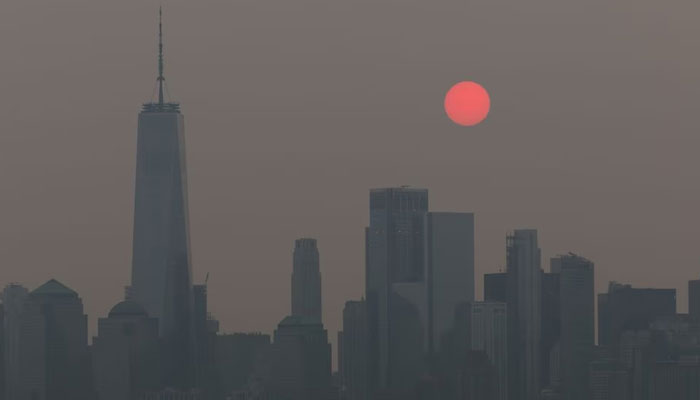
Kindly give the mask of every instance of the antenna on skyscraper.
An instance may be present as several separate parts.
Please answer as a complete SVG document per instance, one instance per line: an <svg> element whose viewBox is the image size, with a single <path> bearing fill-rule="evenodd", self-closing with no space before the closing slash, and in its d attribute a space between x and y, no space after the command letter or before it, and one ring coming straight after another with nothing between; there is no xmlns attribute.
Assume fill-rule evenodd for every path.
<svg viewBox="0 0 700 400"><path fill-rule="evenodd" d="M163 69L164 69L163 44L162 23L162 5L159 8L159 41L158 72L159 74L157 79L159 86L159 91L158 104L163 107L164 104L164 81L165 81Z"/></svg>

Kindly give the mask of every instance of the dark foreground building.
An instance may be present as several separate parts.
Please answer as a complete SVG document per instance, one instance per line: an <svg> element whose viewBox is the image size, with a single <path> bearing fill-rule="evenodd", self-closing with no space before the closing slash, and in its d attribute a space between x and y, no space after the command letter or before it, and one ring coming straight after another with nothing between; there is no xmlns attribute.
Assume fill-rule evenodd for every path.
<svg viewBox="0 0 700 400"><path fill-rule="evenodd" d="M331 376L331 347L328 341L327 332L318 319L311 317L301 317L289 316L280 322L274 334L274 341L264 356L257 373L261 380L265 395L272 400L333 400L338 398L338 391L332 387Z"/></svg>
<svg viewBox="0 0 700 400"><path fill-rule="evenodd" d="M137 303L130 301L125 301L113 306L107 318L100 318L98 322L98 336L93 339L92 351L93 361L93 374L95 382L95 387L100 400L113 400L136 399L142 398L146 393L157 391L161 384L159 343L157 319L148 317L146 311Z"/></svg>
<svg viewBox="0 0 700 400"><path fill-rule="evenodd" d="M84 313L82 301L76 292L57 281L52 279L30 293L25 301L20 318L19 357L19 386L16 400L92 400L94 395L92 391L89 354L87 343L87 317Z"/></svg>

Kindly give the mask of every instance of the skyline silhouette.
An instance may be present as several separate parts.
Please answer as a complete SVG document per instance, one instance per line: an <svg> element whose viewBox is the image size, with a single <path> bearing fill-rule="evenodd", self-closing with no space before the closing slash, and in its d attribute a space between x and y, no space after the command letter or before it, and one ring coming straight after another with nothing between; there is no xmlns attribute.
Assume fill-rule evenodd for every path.
<svg viewBox="0 0 700 400"><path fill-rule="evenodd" d="M582 14L612 30L617 23L628 30L592 32L580 23L565 29L561 39L547 38L535 20L504 14L486 46L471 38L481 27L466 7L445 1L427 11L418 2L407 2L400 20L391 19L388 6L364 17L366 1L349 10L332 4L315 10L328 19L300 21L303 11L272 1L291 21L277 21L260 5L168 5L170 92L187 106L194 282L199 284L211 272L209 304L226 331L271 331L287 311L294 239L307 236L318 238L324 291L324 320L334 342L344 300L361 297L363 286L363 237L369 188L407 184L430 188L435 209L476 213L476 294L481 298L481 275L505 266L505 234L518 227L538 227L544 259L570 250L596 261L596 294L604 291L610 279L641 286L678 288L679 311L685 310L686 280L698 278L698 261L694 253L695 209L700 193L690 182L696 181L694 106L698 106L697 57L689 54L684 39L697 32L686 19L698 5L685 5L676 15L667 10L658 17L679 23L654 29L656 7L644 2L634 18L615 9L596 17L604 2L593 2ZM11 2L0 19L8 32L1 40L7 61L1 82L8 96L0 96L0 164L6 194L0 204L7 217L0 230L3 285L16 280L33 289L53 276L77 291L85 301L91 337L95 332L98 317L106 315L129 282L136 121L133 114L152 91L154 4L90 6L73 16L68 7L47 8ZM441 100L450 83L466 76L487 82L494 99L491 117L478 130L466 131L451 126L442 113ZM345 11L367 23L369 32L379 33L376 48L360 29L339 16ZM567 22L572 10L549 1L537 1ZM526 42L541 59L513 64ZM421 20L463 22L433 30L411 24ZM521 39L497 31L517 20ZM475 2L474 9L490 17L498 14L486 2ZM389 20L398 32L409 33L407 40L384 33ZM261 287L272 295L250 307ZM453 47L477 46L470 54L455 54ZM562 58L559 39L574 42ZM631 56L607 54L622 44ZM245 20L259 21L272 18L258 29ZM606 61L592 62L591 55L610 56ZM291 43L302 43L295 53L286 50ZM658 53L647 56L646 42ZM537 13L518 8L532 18ZM601 41L615 38L608 47Z"/></svg>

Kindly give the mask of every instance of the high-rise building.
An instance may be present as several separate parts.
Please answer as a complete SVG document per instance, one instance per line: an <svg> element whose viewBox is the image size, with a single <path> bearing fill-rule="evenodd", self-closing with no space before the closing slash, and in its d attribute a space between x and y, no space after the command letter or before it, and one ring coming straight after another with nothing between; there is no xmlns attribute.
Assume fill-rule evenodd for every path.
<svg viewBox="0 0 700 400"><path fill-rule="evenodd" d="M426 217L426 243L425 252L427 277L429 320L429 338L428 351L432 353L442 351L442 343L453 330L457 307L462 304L474 301L474 215L470 213L442 212L429 212Z"/></svg>
<svg viewBox="0 0 700 400"><path fill-rule="evenodd" d="M83 311L83 304L77 293L59 282L52 279L30 293L25 300L20 318L19 355L20 364L18 395L13 399L22 400L85 400L93 398L89 354L87 342L87 317Z"/></svg>
<svg viewBox="0 0 700 400"><path fill-rule="evenodd" d="M560 271L553 263L549 273L543 273L541 284L542 289L541 336L541 372L540 381L543 388L549 388L556 389L560 383L559 380L559 346L561 326L560 309Z"/></svg>
<svg viewBox="0 0 700 400"><path fill-rule="evenodd" d="M331 346L328 341L327 332L319 320L313 317L289 316L280 322L274 333L274 341L265 355L258 372L262 378L266 395L273 399L304 400L330 400L338 397L337 391L333 390L331 379Z"/></svg>
<svg viewBox="0 0 700 400"><path fill-rule="evenodd" d="M163 70L162 24L160 24L159 61L158 82L159 94L157 102L144 104L138 119L138 130L133 242L132 276L130 298L143 306L150 316L159 319L159 331L166 349L165 372L165 384L179 389L192 388L194 377L193 365L192 280L187 190L187 173L185 155L184 120L178 103L165 102L163 93L165 81Z"/></svg>
<svg viewBox="0 0 700 400"><path fill-rule="evenodd" d="M0 323L0 400L5 400L6 382L5 366L4 347L4 336L5 338L4 329L4 324ZM4 321L4 304L0 303L0 321Z"/></svg>
<svg viewBox="0 0 700 400"><path fill-rule="evenodd" d="M488 302L507 302L507 273L503 272L484 274L484 300Z"/></svg>
<svg viewBox="0 0 700 400"><path fill-rule="evenodd" d="M695 400L700 399L700 361L697 355L693 357L686 357L677 361L660 361L655 363L653 376L652 389L650 400L664 400L668 399L681 400Z"/></svg>
<svg viewBox="0 0 700 400"><path fill-rule="evenodd" d="M425 221L428 210L428 190L403 187L370 190L370 222L366 232L366 289L368 340L368 387L369 393L412 390L422 372L421 366L428 343L428 312L425 282Z"/></svg>
<svg viewBox="0 0 700 400"><path fill-rule="evenodd" d="M563 400L589 400L589 365L592 360L595 342L594 289L594 266L592 262L582 257L570 253L552 259L552 270L558 269L560 286L559 298L560 302L560 360L561 392Z"/></svg>
<svg viewBox="0 0 700 400"><path fill-rule="evenodd" d="M215 339L215 359L217 378L219 386L216 398L225 398L235 393L252 393L255 389L255 370L271 343L270 336L266 334L254 333L236 333L230 334L217 335Z"/></svg>
<svg viewBox="0 0 700 400"><path fill-rule="evenodd" d="M598 294L598 345L609 347L613 357L619 356L618 352L620 336L624 330L630 330L647 329L652 321L659 317L676 315L676 289L662 289L634 288L630 285L625 285L614 282L610 282L607 293Z"/></svg>
<svg viewBox="0 0 700 400"><path fill-rule="evenodd" d="M93 338L92 353L93 376L96 390L100 400L112 400L135 399L140 398L146 393L159 390L161 384L158 325L158 319L148 317L147 313L141 305L132 301L123 301L112 308L107 318L99 318L98 323L98 336Z"/></svg>
<svg viewBox="0 0 700 400"><path fill-rule="evenodd" d="M513 234L507 237L508 332L509 382L509 395L512 400L537 400L540 394L541 320L541 280L542 276L541 261L541 254L537 239L537 231L533 229L515 230Z"/></svg>
<svg viewBox="0 0 700 400"><path fill-rule="evenodd" d="M690 280L688 283L688 308L690 317L696 320L700 321L700 280Z"/></svg>
<svg viewBox="0 0 700 400"><path fill-rule="evenodd" d="M319 253L316 239L306 238L302 238L295 241L295 247L293 257L293 265L291 295L292 313L293 316L304 316L317 318L320 322L322 319L322 299L321 278L319 258Z"/></svg>
<svg viewBox="0 0 700 400"><path fill-rule="evenodd" d="M367 334L366 305L364 300L359 301L350 301L346 302L343 312L343 327L342 344L339 344L339 355L342 354L342 359L339 357L339 368L342 373L341 381L343 386L341 388L346 396L346 400L368 400L367 385Z"/></svg>
<svg viewBox="0 0 700 400"><path fill-rule="evenodd" d="M508 368L507 337L507 304L498 302L474 302L471 306L471 349L477 351L483 351L487 355L490 362L495 368L497 377L496 396L498 400L508 400L508 378L507 380Z"/></svg>
<svg viewBox="0 0 700 400"><path fill-rule="evenodd" d="M4 336L2 343L3 349L5 390L4 392L6 399L15 399L19 397L19 381L20 365L19 342L21 334L20 319L24 303L28 294L28 290L22 286L17 284L10 284L4 288L2 295L3 306L4 310L3 325Z"/></svg>

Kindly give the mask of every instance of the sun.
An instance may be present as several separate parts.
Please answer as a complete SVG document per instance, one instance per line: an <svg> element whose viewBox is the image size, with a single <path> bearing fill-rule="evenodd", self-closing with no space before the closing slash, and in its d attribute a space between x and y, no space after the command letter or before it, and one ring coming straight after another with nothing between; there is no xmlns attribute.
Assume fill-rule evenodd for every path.
<svg viewBox="0 0 700 400"><path fill-rule="evenodd" d="M450 88L445 97L444 104L445 111L448 116L454 123L464 126L474 126L482 122L488 115L490 108L490 97L488 93L480 84L470 81L464 81L456 84Z"/></svg>

